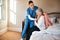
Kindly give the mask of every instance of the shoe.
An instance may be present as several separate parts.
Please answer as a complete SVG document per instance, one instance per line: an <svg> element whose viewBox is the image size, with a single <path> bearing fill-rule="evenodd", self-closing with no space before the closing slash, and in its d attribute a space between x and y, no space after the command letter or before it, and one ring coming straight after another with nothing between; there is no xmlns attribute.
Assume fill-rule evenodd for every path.
<svg viewBox="0 0 60 40"><path fill-rule="evenodd" d="M22 38L19 40L24 40Z"/></svg>

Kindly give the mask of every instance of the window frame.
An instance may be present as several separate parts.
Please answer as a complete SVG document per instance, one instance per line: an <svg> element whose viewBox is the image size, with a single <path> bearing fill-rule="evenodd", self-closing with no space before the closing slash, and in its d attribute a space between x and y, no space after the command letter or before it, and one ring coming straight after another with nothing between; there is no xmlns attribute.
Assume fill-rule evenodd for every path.
<svg viewBox="0 0 60 40"><path fill-rule="evenodd" d="M16 0L12 0L12 2L11 2L11 0L9 1L9 20L11 23L16 24ZM12 12L12 14L14 14L14 16L13 17L11 17L11 15L10 15L11 13L10 12ZM15 20L13 21L12 18L14 19L15 18ZM10 3L12 3L12 7ZM13 2L13 3L12 2ZM15 17L14 17L15 16ZM14 18L13 17L14 17Z"/></svg>
<svg viewBox="0 0 60 40"><path fill-rule="evenodd" d="M0 3L1 11L1 17L0 15L1 19L0 20L4 19L3 18L2 15L3 17L2 13L3 15L3 6L2 8L3 4L3 1L1 0L1 5Z"/></svg>

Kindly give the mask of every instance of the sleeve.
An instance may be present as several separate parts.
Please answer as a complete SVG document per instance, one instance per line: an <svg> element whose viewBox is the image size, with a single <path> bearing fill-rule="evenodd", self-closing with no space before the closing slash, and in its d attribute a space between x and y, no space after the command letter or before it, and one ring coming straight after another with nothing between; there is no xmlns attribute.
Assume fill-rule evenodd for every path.
<svg viewBox="0 0 60 40"><path fill-rule="evenodd" d="M30 20L34 20L35 19L30 16L30 12L28 8L27 11L27 15Z"/></svg>
<svg viewBox="0 0 60 40"><path fill-rule="evenodd" d="M42 23L44 23L44 17L42 16L38 22L38 26L41 26Z"/></svg>
<svg viewBox="0 0 60 40"><path fill-rule="evenodd" d="M30 20L34 20L36 19L32 18L29 14L28 17Z"/></svg>
<svg viewBox="0 0 60 40"><path fill-rule="evenodd" d="M38 6L35 6L36 9L38 9Z"/></svg>
<svg viewBox="0 0 60 40"><path fill-rule="evenodd" d="M34 6L35 10L35 11L39 8L37 6Z"/></svg>
<svg viewBox="0 0 60 40"><path fill-rule="evenodd" d="M27 15L30 15L29 8L27 10Z"/></svg>
<svg viewBox="0 0 60 40"><path fill-rule="evenodd" d="M41 24L44 23L44 17L41 17L38 21L38 23L35 22L35 24L39 29L41 25L42 26Z"/></svg>

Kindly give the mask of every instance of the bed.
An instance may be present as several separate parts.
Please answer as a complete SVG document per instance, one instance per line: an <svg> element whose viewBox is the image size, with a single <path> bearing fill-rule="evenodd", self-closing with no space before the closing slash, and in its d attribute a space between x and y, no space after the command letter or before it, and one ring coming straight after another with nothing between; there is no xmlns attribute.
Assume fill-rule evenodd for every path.
<svg viewBox="0 0 60 40"><path fill-rule="evenodd" d="M47 30L39 31L34 31L31 36L30 39L31 40L60 40L60 19L59 21L60 17L60 13L55 12L53 13L48 14L51 19L52 17L53 21L52 20L53 24L53 25L48 28ZM55 20L55 21L54 22L54 20Z"/></svg>
<svg viewBox="0 0 60 40"><path fill-rule="evenodd" d="M54 24L54 25L49 27L47 30L43 31L34 31L31 36L30 39L31 40L60 40L60 24Z"/></svg>
<svg viewBox="0 0 60 40"><path fill-rule="evenodd" d="M54 19L52 21L54 23L52 27L50 27L47 29L48 33L42 32L43 31L39 32L39 31L35 31L32 34L30 38L30 40L60 40L60 20L59 19L60 19L60 12L51 12L51 13L48 13L49 17L51 17L51 19ZM24 27L24 21L22 21L22 31ZM54 31L56 34L54 34ZM48 33L50 33L49 35ZM53 30L53 31L52 31ZM56 30L57 30L57 31ZM59 30L59 31L58 31ZM55 31L56 31L56 32ZM51 33L50 32L51 32ZM52 34L53 33L53 34Z"/></svg>

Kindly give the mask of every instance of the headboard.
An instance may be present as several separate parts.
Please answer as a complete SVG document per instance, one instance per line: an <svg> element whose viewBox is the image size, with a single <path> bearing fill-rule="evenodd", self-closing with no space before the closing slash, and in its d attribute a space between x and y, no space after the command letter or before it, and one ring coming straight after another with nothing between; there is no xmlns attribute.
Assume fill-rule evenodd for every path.
<svg viewBox="0 0 60 40"><path fill-rule="evenodd" d="M52 13L48 13L49 17L55 17L60 18L60 12L50 12Z"/></svg>

